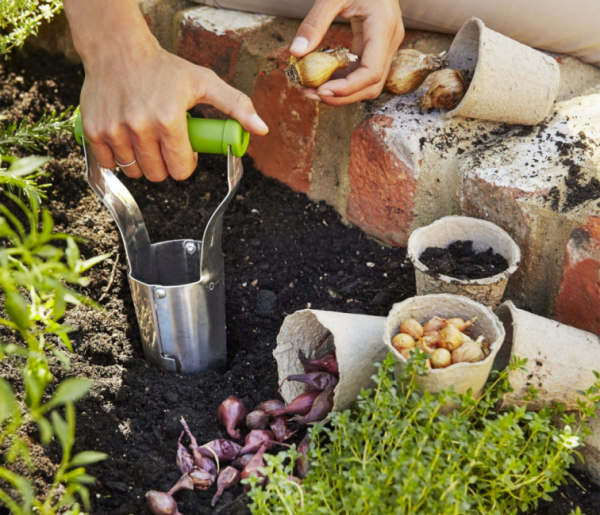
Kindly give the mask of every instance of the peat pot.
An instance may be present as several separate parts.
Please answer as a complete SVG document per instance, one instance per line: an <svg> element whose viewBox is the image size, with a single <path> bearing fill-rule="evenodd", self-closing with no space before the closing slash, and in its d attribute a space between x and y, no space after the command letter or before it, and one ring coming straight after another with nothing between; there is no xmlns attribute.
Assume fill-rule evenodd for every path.
<svg viewBox="0 0 600 515"><path fill-rule="evenodd" d="M447 293L465 296L494 309L500 304L509 278L518 268L521 256L520 249L507 232L491 222L474 218L459 216L447 216L436 221L429 225L416 230L411 235L408 242L408 255L415 269L417 294L422 295L437 293ZM435 274L423 263L419 259L424 250L430 247L446 248L452 243L461 240L473 240L473 249L479 252L484 251L491 247L495 253L501 254L508 262L508 269L501 273L484 279L463 280L440 274Z"/></svg>

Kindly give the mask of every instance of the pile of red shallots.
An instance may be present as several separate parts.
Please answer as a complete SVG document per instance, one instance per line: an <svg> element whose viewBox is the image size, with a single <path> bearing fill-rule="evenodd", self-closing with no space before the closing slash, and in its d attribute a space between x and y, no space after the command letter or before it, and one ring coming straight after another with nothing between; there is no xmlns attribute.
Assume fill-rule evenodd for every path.
<svg viewBox="0 0 600 515"><path fill-rule="evenodd" d="M269 400L258 405L249 414L240 399L230 396L218 408L218 419L232 439L241 440L240 427L244 423L250 431L246 436L243 445L227 439L217 439L200 446L182 417L183 430L179 438L176 462L182 476L169 492L149 491L146 495L150 510L156 515L181 515L173 495L180 490L207 490L216 482L217 490L212 500L213 507L225 490L236 487L240 481L254 475L260 476L259 468L266 466L263 454L274 446L289 447L284 442L301 429L289 430L288 422L304 425L324 420L333 408L334 389L338 382L339 374L335 351L330 351L316 359L309 359L299 350L299 358L305 370L304 374L290 375L281 382L292 381L304 383L309 388L286 406L281 400ZM306 459L299 458L297 462L297 477L293 479L299 482L305 477L308 470ZM298 452L305 458L310 442L306 434L298 446ZM189 451L181 442L185 433L190 439ZM264 477L261 484L265 485L269 478Z"/></svg>

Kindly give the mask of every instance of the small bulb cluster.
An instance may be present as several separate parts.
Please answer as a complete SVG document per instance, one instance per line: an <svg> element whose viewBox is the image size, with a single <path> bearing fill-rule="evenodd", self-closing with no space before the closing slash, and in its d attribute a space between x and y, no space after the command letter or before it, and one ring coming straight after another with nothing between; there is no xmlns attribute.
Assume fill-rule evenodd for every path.
<svg viewBox="0 0 600 515"><path fill-rule="evenodd" d="M426 93L418 99L422 110L434 108L453 109L458 105L466 93L473 76L473 70L456 70L447 68L448 62L446 52L435 54L425 54L414 49L399 49L394 57L385 84L387 90L397 95L403 95L416 91L423 83L429 75L433 73L433 80ZM285 72L289 80L296 85L313 88L317 88L330 79L334 72L348 67L351 62L358 60L357 56L350 53L346 47L334 48L325 48L310 53L299 59L292 56Z"/></svg>
<svg viewBox="0 0 600 515"><path fill-rule="evenodd" d="M470 328L477 319L465 320L459 317L447 319L434 317L422 325L415 319L407 319L402 322L397 333L392 340L392 346L408 361L411 353L418 348L430 356L426 361L428 368L445 368L458 363L474 363L484 360L490 353L489 344L485 342L485 337L479 336L475 341L471 337Z"/></svg>

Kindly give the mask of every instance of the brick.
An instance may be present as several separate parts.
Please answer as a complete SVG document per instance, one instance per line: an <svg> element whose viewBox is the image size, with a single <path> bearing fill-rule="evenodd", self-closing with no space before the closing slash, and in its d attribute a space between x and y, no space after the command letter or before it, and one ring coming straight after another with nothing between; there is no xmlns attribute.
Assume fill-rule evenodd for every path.
<svg viewBox="0 0 600 515"><path fill-rule="evenodd" d="M416 104L418 98L428 87L429 79L415 93L401 97L386 95L373 104L369 114L352 135L348 174L350 186L347 207L348 221L358 226L368 234L390 245L406 245L409 235L414 229L426 225L443 216L460 213L460 184L459 161L472 150L481 137L491 141L497 136L498 124L473 120L455 119L445 119L436 111L421 113Z"/></svg>
<svg viewBox="0 0 600 515"><path fill-rule="evenodd" d="M563 275L566 249L573 230L579 226L584 225L600 199L600 183L596 177L600 171L600 94L578 97L556 104L554 113L545 123L530 129L511 126L502 138L471 153L461 163L462 184L461 191L461 209L464 214L489 220L499 225L512 235L522 251L521 265L509 282L506 295L518 305L539 314L549 316L554 313L555 302ZM572 325L589 329L588 315L580 312L578 320L572 316L569 320ZM589 265L580 264L583 272L590 276ZM567 283L571 282L573 273L567 265Z"/></svg>
<svg viewBox="0 0 600 515"><path fill-rule="evenodd" d="M555 310L556 318L563 323L596 333L600 335L600 215L589 216L587 223L573 230L566 249L566 254L563 269L564 270Z"/></svg>
<svg viewBox="0 0 600 515"><path fill-rule="evenodd" d="M286 184L296 191L305 193L309 191L316 143L316 137L320 111L323 106L317 102L305 99L298 88L289 82L284 72L289 60L288 45L287 40L277 51L272 53L270 57L276 64L276 68L269 70L261 70L258 75L252 99L257 111L270 128L269 134L260 138L253 138L248 153L254 160L257 167L266 175L277 179ZM323 41L324 45L338 46L350 44L352 35L347 26L334 26Z"/></svg>

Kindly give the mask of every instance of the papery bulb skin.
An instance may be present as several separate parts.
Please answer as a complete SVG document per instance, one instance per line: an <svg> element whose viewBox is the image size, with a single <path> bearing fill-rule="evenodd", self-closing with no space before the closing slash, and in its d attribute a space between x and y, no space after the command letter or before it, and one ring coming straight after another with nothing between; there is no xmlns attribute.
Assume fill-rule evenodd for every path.
<svg viewBox="0 0 600 515"><path fill-rule="evenodd" d="M402 49L397 51L392 62L385 85L386 90L398 95L402 95L410 93L416 90L425 80L431 73L444 67L448 64L445 51L440 54L425 54L413 49Z"/></svg>
<svg viewBox="0 0 600 515"><path fill-rule="evenodd" d="M318 422L324 420L333 408L334 402L334 389L330 388L322 392L315 400L309 413L302 417L294 417L295 421L301 424L305 424L313 422Z"/></svg>
<svg viewBox="0 0 600 515"><path fill-rule="evenodd" d="M308 432L298 446L297 450L301 456L297 460L296 465L299 477L304 479L309 469L309 465L307 455L311 441Z"/></svg>
<svg viewBox="0 0 600 515"><path fill-rule="evenodd" d="M201 455L210 459L217 459L220 461L231 462L238 456L242 446L234 442L223 439L217 439L198 447L194 452L195 457L197 452Z"/></svg>
<svg viewBox="0 0 600 515"><path fill-rule="evenodd" d="M409 360L411 355L417 348L418 347L411 347L413 348L402 349L400 352L400 353L407 361Z"/></svg>
<svg viewBox="0 0 600 515"><path fill-rule="evenodd" d="M240 433L236 428L246 419L247 411L241 400L234 396L230 396L218 407L218 421L225 426L228 433L232 438L239 439L240 437Z"/></svg>
<svg viewBox="0 0 600 515"><path fill-rule="evenodd" d="M240 456L245 454L252 453L256 453L261 446L266 445L269 449L274 441L274 435L271 430L262 429L260 430L253 430L246 436L245 440L245 444L243 448L238 452Z"/></svg>
<svg viewBox="0 0 600 515"><path fill-rule="evenodd" d="M265 466L266 464L263 456L267 448L264 444L259 450L246 465L243 470L241 475L241 479L247 479L252 475L256 474L262 477L258 469ZM250 487L249 485L245 485L244 492L249 491ZM263 481L261 484L265 482Z"/></svg>
<svg viewBox="0 0 600 515"><path fill-rule="evenodd" d="M314 400L318 397L321 392L317 390L303 393L297 396L290 404L279 410L269 413L270 416L275 417L281 415L297 415L304 416L311 410Z"/></svg>
<svg viewBox="0 0 600 515"><path fill-rule="evenodd" d="M280 389L286 381L292 381L304 383L310 388L316 390L323 390L337 385L338 379L336 375L321 371L319 372L314 372L303 374L296 374L287 376L282 382L280 386Z"/></svg>
<svg viewBox="0 0 600 515"><path fill-rule="evenodd" d="M194 468L194 460L192 456L189 452L183 445L181 442L182 438L185 433L182 431L178 441L178 448L176 456L176 463L182 474L189 472Z"/></svg>
<svg viewBox="0 0 600 515"><path fill-rule="evenodd" d="M423 336L424 332L423 327L417 320L413 319L408 319L403 321L399 328L399 332L406 334L410 336L415 340L417 340Z"/></svg>
<svg viewBox="0 0 600 515"><path fill-rule="evenodd" d="M249 453L247 454L241 455L232 462L231 465L238 469L240 471L244 469L246 465L251 459L253 457L255 453Z"/></svg>
<svg viewBox="0 0 600 515"><path fill-rule="evenodd" d="M321 357L313 359L308 359L300 349L298 355L300 361L304 368L306 373L322 371L335 375L339 375L339 370L335 350L330 351L322 355Z"/></svg>
<svg viewBox="0 0 600 515"><path fill-rule="evenodd" d="M431 364L434 369L445 368L451 365L452 361L452 357L450 352L447 349L441 348L435 350L431 357Z"/></svg>
<svg viewBox="0 0 600 515"><path fill-rule="evenodd" d="M480 343L473 341L468 341L452 352L452 364L467 362L465 363L475 363L485 360L486 355Z"/></svg>
<svg viewBox="0 0 600 515"><path fill-rule="evenodd" d="M282 415L274 418L269 425L270 428L273 433L275 440L279 442L283 442L288 439L295 434L298 430L289 431L288 427L287 418Z"/></svg>
<svg viewBox="0 0 600 515"><path fill-rule="evenodd" d="M422 110L427 110L435 107L450 110L455 108L460 102L466 93L468 86L459 70L445 69L437 72L427 92L419 98L419 103Z"/></svg>
<svg viewBox="0 0 600 515"><path fill-rule="evenodd" d="M241 473L235 467L229 466L220 471L217 481L217 491L211 502L212 506L214 506L223 493L225 489L232 488L236 487L239 483L241 479Z"/></svg>
<svg viewBox="0 0 600 515"><path fill-rule="evenodd" d="M246 425L250 430L257 429L263 429L267 426L269 421L269 417L265 411L259 410L254 410L246 415Z"/></svg>
<svg viewBox="0 0 600 515"><path fill-rule="evenodd" d="M403 333L399 333L393 337L391 342L393 347L400 352L404 349L415 347L416 343L414 339L410 335Z"/></svg>
<svg viewBox="0 0 600 515"><path fill-rule="evenodd" d="M264 402L260 404L253 409L256 411L263 411L268 414L275 411L285 408L285 404L283 401L274 399L276 400L269 400Z"/></svg>
<svg viewBox="0 0 600 515"><path fill-rule="evenodd" d="M453 325L448 325L439 332L440 340L439 346L451 352L460 347L465 341L469 337L467 337Z"/></svg>
<svg viewBox="0 0 600 515"><path fill-rule="evenodd" d="M151 512L155 515L181 515L178 510L177 504L173 497L167 493L155 491L149 491L146 495L146 500Z"/></svg>
<svg viewBox="0 0 600 515"><path fill-rule="evenodd" d="M350 53L347 48L342 47L335 49L312 52L299 59L291 56L289 65L285 71L287 77L292 83L306 87L313 88L317 88L330 79L334 72L340 69L347 68L351 62L356 61L358 57Z"/></svg>
<svg viewBox="0 0 600 515"><path fill-rule="evenodd" d="M216 465L213 459L200 455L202 454L197 453L195 461L195 467L203 470L211 474L215 479L218 473Z"/></svg>
<svg viewBox="0 0 600 515"><path fill-rule="evenodd" d="M213 484L215 479L212 474L202 469L196 468L188 474L193 481L194 487L198 490L206 490Z"/></svg>
<svg viewBox="0 0 600 515"><path fill-rule="evenodd" d="M447 320L443 319L436 316L431 319L423 325L424 333L425 334L433 331L438 332L442 329L447 326Z"/></svg>

